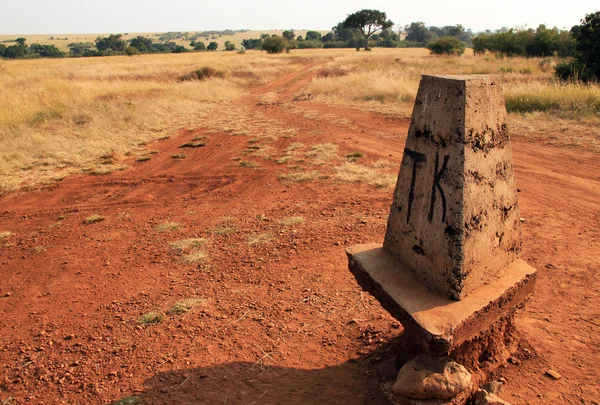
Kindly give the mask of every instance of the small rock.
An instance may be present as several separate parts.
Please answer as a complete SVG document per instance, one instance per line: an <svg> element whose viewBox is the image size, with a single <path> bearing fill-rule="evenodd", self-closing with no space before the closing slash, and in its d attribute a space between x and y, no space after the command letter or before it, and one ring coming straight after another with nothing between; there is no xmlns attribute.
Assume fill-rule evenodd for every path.
<svg viewBox="0 0 600 405"><path fill-rule="evenodd" d="M475 395L475 400L474 405L510 405L510 403L502 399L496 395L488 392L480 388Z"/></svg>
<svg viewBox="0 0 600 405"><path fill-rule="evenodd" d="M560 379L563 376L557 372L551 369L550 369L546 371L546 374L556 380Z"/></svg>
<svg viewBox="0 0 600 405"><path fill-rule="evenodd" d="M393 387L394 394L405 397L416 399L451 399L470 386L471 382L471 374L461 365L446 357L439 358L424 354L417 357L404 365L398 374L396 382Z"/></svg>
<svg viewBox="0 0 600 405"><path fill-rule="evenodd" d="M503 384L499 381L492 381L483 385L482 389L492 394L498 395L500 392Z"/></svg>
<svg viewBox="0 0 600 405"><path fill-rule="evenodd" d="M556 267L551 263L549 263L545 265L545 268L550 269L556 269Z"/></svg>

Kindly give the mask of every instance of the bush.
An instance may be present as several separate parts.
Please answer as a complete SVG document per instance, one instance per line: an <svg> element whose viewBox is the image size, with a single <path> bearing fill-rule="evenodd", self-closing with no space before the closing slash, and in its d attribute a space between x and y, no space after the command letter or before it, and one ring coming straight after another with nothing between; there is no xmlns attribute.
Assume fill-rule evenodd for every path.
<svg viewBox="0 0 600 405"><path fill-rule="evenodd" d="M324 47L324 43L318 40L303 40L305 41L301 41L297 42L297 47L300 49L305 49L322 48Z"/></svg>
<svg viewBox="0 0 600 405"><path fill-rule="evenodd" d="M130 46L125 49L125 55L130 56L138 55L140 52L137 47Z"/></svg>
<svg viewBox="0 0 600 405"><path fill-rule="evenodd" d="M205 66L186 75L180 76L178 80L183 81L202 80L213 77L222 78L224 77L224 73L213 68L208 66Z"/></svg>
<svg viewBox="0 0 600 405"><path fill-rule="evenodd" d="M289 46L288 41L284 37L280 36L273 36L263 40L262 47L263 50L270 54L280 53L284 51L288 50Z"/></svg>
<svg viewBox="0 0 600 405"><path fill-rule="evenodd" d="M190 46L194 48L194 50L203 51L207 49L205 43L201 41L192 41L190 44Z"/></svg>
<svg viewBox="0 0 600 405"><path fill-rule="evenodd" d="M218 43L213 41L212 43L211 41L207 47L207 50L210 51L216 51L218 48Z"/></svg>
<svg viewBox="0 0 600 405"><path fill-rule="evenodd" d="M445 55L456 55L460 56L464 53L466 44L455 37L442 37L430 43L427 47L431 52L432 54Z"/></svg>
<svg viewBox="0 0 600 405"><path fill-rule="evenodd" d="M141 36L137 36L137 37L132 39L130 43L130 47L132 47L136 49L141 53L152 53L153 51L153 41L152 39ZM127 51L126 51L126 55L130 55Z"/></svg>
<svg viewBox="0 0 600 405"><path fill-rule="evenodd" d="M224 45L225 47L225 51L235 51L236 49L236 45L230 41L226 41Z"/></svg>

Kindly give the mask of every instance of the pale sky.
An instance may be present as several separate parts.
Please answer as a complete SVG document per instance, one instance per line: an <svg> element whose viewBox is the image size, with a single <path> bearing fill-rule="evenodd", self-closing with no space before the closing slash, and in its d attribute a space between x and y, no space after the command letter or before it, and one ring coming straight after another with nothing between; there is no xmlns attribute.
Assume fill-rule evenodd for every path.
<svg viewBox="0 0 600 405"><path fill-rule="evenodd" d="M397 24L402 26L415 21L423 21L429 26L439 26L461 24L476 31L518 26L536 27L542 23L568 29L587 14L600 9L598 0L574 0L569 2L554 0L455 0L451 1L435 0L372 0L368 1L348 0L343 1L323 0L233 0L205 2L198 0L0 0L0 34L52 34L190 31L233 29L307 29L328 30L351 13L364 8L378 9L385 12Z"/></svg>

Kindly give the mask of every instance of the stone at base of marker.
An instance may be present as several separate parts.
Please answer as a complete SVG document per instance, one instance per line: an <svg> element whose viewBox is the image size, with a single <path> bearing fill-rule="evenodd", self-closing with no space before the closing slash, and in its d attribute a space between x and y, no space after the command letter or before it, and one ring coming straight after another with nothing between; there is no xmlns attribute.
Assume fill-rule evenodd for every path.
<svg viewBox="0 0 600 405"><path fill-rule="evenodd" d="M383 248L381 244L365 244L352 246L347 249L350 270L363 288L374 296L388 312L402 323L406 332L414 338L424 351L436 356L444 356L450 354L451 350L486 329L499 319L512 313L526 301L534 292L536 273L534 269L521 260L516 260L504 270L500 278L479 288L461 301L454 301L427 287L424 282Z"/></svg>
<svg viewBox="0 0 600 405"><path fill-rule="evenodd" d="M394 405L463 405L467 403L469 399L473 395L474 391L470 389L464 391L453 398L445 400L441 399L415 399L398 396L393 393L393 382L389 382L383 385L382 390L389 400Z"/></svg>

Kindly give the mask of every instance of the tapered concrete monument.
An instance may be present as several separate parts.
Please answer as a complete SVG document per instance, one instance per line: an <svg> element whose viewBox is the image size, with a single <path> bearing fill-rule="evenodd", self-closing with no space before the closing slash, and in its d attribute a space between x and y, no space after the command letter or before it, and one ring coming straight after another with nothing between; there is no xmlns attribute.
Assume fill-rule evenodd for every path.
<svg viewBox="0 0 600 405"><path fill-rule="evenodd" d="M535 270L519 259L522 243L517 193L509 138L506 125L507 115L501 88L495 79L485 76L423 76L415 103L404 154L391 206L384 244L356 245L347 249L350 269L364 289L372 293L426 352L438 356L447 355L455 347L469 340L501 318L510 314L534 292Z"/></svg>

